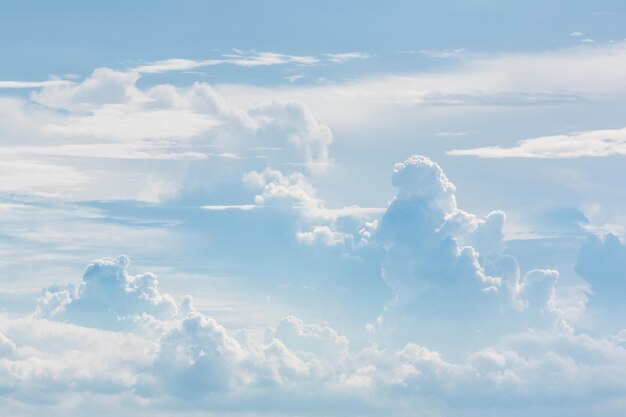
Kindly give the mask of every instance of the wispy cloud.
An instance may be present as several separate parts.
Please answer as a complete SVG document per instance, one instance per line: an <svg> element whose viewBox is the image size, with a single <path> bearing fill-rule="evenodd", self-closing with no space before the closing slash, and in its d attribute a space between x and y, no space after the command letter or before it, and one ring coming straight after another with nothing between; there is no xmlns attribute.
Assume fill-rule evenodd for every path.
<svg viewBox="0 0 626 417"><path fill-rule="evenodd" d="M56 86L64 86L74 84L70 81L64 80L48 80L46 81L0 81L0 88L9 89L21 89L38 88Z"/></svg>
<svg viewBox="0 0 626 417"><path fill-rule="evenodd" d="M231 65L243 67L251 67L281 65L291 64L298 65L312 65L317 64L321 61L318 57L303 55L293 55L270 52L255 52L257 51L246 52L236 49L232 53L224 54L216 59L197 60L187 59L169 59L156 61L132 68L130 71L144 74L194 70L200 68L218 65Z"/></svg>
<svg viewBox="0 0 626 417"><path fill-rule="evenodd" d="M369 59L375 56L362 52L348 52L346 53L329 53L325 55L330 62L337 63L342 63L354 60Z"/></svg>
<svg viewBox="0 0 626 417"><path fill-rule="evenodd" d="M466 50L462 48L455 49L435 50L421 50L420 53L428 57L433 58L460 58L465 54Z"/></svg>
<svg viewBox="0 0 626 417"><path fill-rule="evenodd" d="M131 68L130 71L138 73L149 74L182 71L188 71L200 68L219 65L232 65L242 67L256 67L282 65L310 66L326 62L339 64L354 60L359 60L372 58L375 56L362 52L330 53L319 56L305 55L294 55L272 52L243 51L238 49L233 49L233 52L220 55L219 58L199 60L175 58L175 59L158 60Z"/></svg>
<svg viewBox="0 0 626 417"><path fill-rule="evenodd" d="M578 132L567 135L554 135L522 140L515 147L505 148L497 146L449 151L447 154L461 156L475 156L485 158L532 158L559 159L589 157L601 157L615 155L626 155L626 128L613 129Z"/></svg>

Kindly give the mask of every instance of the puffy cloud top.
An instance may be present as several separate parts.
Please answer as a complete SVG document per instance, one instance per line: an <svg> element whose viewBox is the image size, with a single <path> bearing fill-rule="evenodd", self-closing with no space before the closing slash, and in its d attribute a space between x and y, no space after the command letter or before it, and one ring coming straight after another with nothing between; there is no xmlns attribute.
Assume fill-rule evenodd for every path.
<svg viewBox="0 0 626 417"><path fill-rule="evenodd" d="M456 189L454 185L447 177L439 165L428 158L423 156L415 155L409 158L405 161L394 166L392 177L392 183L398 190L398 198L418 198L431 204L446 213L456 209L456 201L454 195Z"/></svg>
<svg viewBox="0 0 626 417"><path fill-rule="evenodd" d="M37 304L36 316L71 322L92 327L116 328L131 320L143 315L147 315L160 319L175 318L178 308L171 295L159 293L157 276L149 272L132 277L127 271L130 261L125 255L114 258L104 258L94 261L85 270L82 283L76 288L70 285L65 287L58 286L47 288Z"/></svg>

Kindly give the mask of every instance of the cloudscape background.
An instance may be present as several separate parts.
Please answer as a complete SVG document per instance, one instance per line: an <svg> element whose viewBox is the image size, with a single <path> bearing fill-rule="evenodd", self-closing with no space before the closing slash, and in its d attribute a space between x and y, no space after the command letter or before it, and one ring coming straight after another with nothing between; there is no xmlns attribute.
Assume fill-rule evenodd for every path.
<svg viewBox="0 0 626 417"><path fill-rule="evenodd" d="M0 19L0 410L3 416L110 416L622 416L626 405L626 187L626 5L621 1L299 1L4 1Z"/></svg>

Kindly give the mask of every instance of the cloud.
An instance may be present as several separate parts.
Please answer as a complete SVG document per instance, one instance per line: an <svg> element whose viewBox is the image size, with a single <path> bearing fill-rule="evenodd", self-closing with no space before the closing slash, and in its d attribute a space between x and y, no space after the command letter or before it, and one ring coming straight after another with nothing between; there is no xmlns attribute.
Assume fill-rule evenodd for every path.
<svg viewBox="0 0 626 417"><path fill-rule="evenodd" d="M315 226L310 231L302 232L298 232L296 235L297 240L306 244L309 245L319 241L326 245L331 246L340 245L352 239L352 235L333 230L328 226Z"/></svg>
<svg viewBox="0 0 626 417"><path fill-rule="evenodd" d="M254 196L255 207L283 212L288 216L296 215L292 220L296 229L295 240L305 245L319 244L326 246L340 248L346 246L355 247L366 241L368 236L360 234L359 230L363 230L364 222L382 213L384 209L372 208L363 208L356 206L331 209L327 208L323 200L317 197L315 189L302 173L296 172L287 175L280 171L267 168L261 172L253 171L246 173L243 177L243 183L258 193Z"/></svg>
<svg viewBox="0 0 626 417"><path fill-rule="evenodd" d="M473 232L477 226L470 223L476 219L457 209L454 186L438 165L429 159L421 156L412 156L403 163L396 164L393 171L392 182L398 191L397 196L393 199L381 221L377 234L386 251L386 259L383 266L385 280L393 287L412 294L429 293L440 285L447 287L454 282L459 283L466 290L473 286L478 291L496 291L500 284L499 278L487 276L478 261L478 253L470 246L461 246L455 236L459 230L470 228ZM454 222L454 226L448 227Z"/></svg>
<svg viewBox="0 0 626 417"><path fill-rule="evenodd" d="M85 400L96 394L112 401L125 396L124 410L133 414L157 412L165 407L170 415L197 412L234 412L319 415L340 404L344 415L380 414L382 409L400 417L420 406L425 412L442 415L465 415L507 414L513 410L525 414L534 409L539 415L586 415L603 406L603 415L618 416L623 408L620 399L625 394L626 351L622 336L595 338L582 334L527 331L511 334L453 360L424 342L410 342L394 349L386 343L353 348L348 338L329 325L307 322L291 314L266 331L263 339L252 337L252 332L231 330L194 308L191 297L185 297L178 311L183 315L166 314L159 316L158 286L150 277L127 275L127 258L95 260L86 270L84 285L94 285L76 299L59 290L47 293L63 300L90 302L80 312L93 319L98 310L98 320L83 320L81 326L33 318L10 319L0 316L0 401L9 397L31 411L38 407L34 399L45 398L48 409L63 410L67 396L75 395ZM418 184L416 177L441 184L441 189L426 191L426 195L440 195L452 190L440 168L424 158L411 158L397 169L400 183ZM530 301L522 307L527 315L531 304L544 306L550 298L556 276L555 271L530 271L519 283L518 298ZM144 327L129 327L113 332L102 329L101 318L131 311L134 315L150 315L161 324L146 332ZM73 411L81 415L83 404L74 403ZM467 343L462 334L453 333L458 343ZM123 296L118 288L121 282L126 289ZM68 311L68 303L55 303ZM400 174L404 168L417 172ZM411 199L422 194L410 192ZM433 318L420 316L422 322Z"/></svg>
<svg viewBox="0 0 626 417"><path fill-rule="evenodd" d="M17 348L14 342L6 336L0 332L0 357L9 357L13 355L17 352Z"/></svg>
<svg viewBox="0 0 626 417"><path fill-rule="evenodd" d="M185 398L191 398L204 395L213 391L223 391L236 388L236 384L244 383L240 380L244 375L237 375L237 367L246 357L246 353L237 342L227 334L225 329L211 318L207 318L196 312L190 312L180 323L176 328L170 330L159 339L158 352L153 365L153 371L163 383L164 388L171 394Z"/></svg>
<svg viewBox="0 0 626 417"><path fill-rule="evenodd" d="M96 328L114 329L133 324L133 320L140 320L145 314L161 320L174 318L179 310L171 295L159 293L157 276L149 272L135 276L129 275L127 271L130 261L125 255L115 259L103 258L95 261L87 267L80 285L76 289L71 285L50 287L44 290L42 297L38 301L35 316L74 323Z"/></svg>
<svg viewBox="0 0 626 417"><path fill-rule="evenodd" d="M590 284L590 289L588 305L592 329L600 332L617 331L622 327L621 318L626 310L624 303L626 296L626 247L616 235L609 233L603 236L598 236L594 234L589 234L585 243L580 250L576 262L576 272Z"/></svg>
<svg viewBox="0 0 626 417"><path fill-rule="evenodd" d="M362 52L348 52L344 53L332 53L326 54L326 56L330 62L335 63L342 63L354 60L358 60L367 59L373 58L373 56L369 54Z"/></svg>
<svg viewBox="0 0 626 417"><path fill-rule="evenodd" d="M52 190L63 188L69 189L65 196L71 196L71 188L88 182L88 175L71 167L34 160L20 160L16 161L4 161L0 162L0 171L1 175L0 184L0 192L25 193L42 196L47 196L54 197L60 194Z"/></svg>
<svg viewBox="0 0 626 417"><path fill-rule="evenodd" d="M50 194L73 198L109 198L101 193L111 189L112 178L118 177L116 199L147 199L156 201L184 192L198 182L194 170L206 166L201 161L212 159L210 165L218 169L217 159L241 160L239 171L224 181L237 181L245 170L244 165L281 167L298 166L315 173L327 172L332 163L328 150L333 138L330 128L319 122L304 104L294 101L262 101L250 107L241 107L229 102L204 82L181 88L166 84L143 88L138 87L139 74L99 68L83 81L69 85L48 86L32 93L29 99L18 98L0 100L0 118L7 119L2 128L9 140L0 148L0 155L12 161L3 164L5 188L13 192L33 193L27 169L49 172L46 183L38 184ZM140 165L125 161L142 161Z"/></svg>
<svg viewBox="0 0 626 417"><path fill-rule="evenodd" d="M487 106L509 107L599 101L622 96L626 90L626 42L617 42L610 44L584 44L566 48L529 53L461 54L446 69L417 71L400 75L388 74L364 76L354 80L316 85L289 85L279 89L259 86L221 85L216 87L220 92L234 96L245 102L252 102L273 97L284 100L297 99L307 103L319 118L337 129L361 124L369 126L384 122L389 117L399 118L399 111L406 110L407 117L415 115L406 107L417 106L423 107L460 106L482 107Z"/></svg>
<svg viewBox="0 0 626 417"><path fill-rule="evenodd" d="M461 58L466 52L466 50L462 48L456 48L458 49L435 50L421 50L420 52L424 55L430 58Z"/></svg>
<svg viewBox="0 0 626 417"><path fill-rule="evenodd" d="M266 335L267 338L280 340L290 350L298 352L313 353L317 356L335 361L343 355L349 354L349 340L344 336L338 334L336 330L330 327L317 324L306 323L302 320L294 316L288 316L279 322L275 330Z"/></svg>
<svg viewBox="0 0 626 417"><path fill-rule="evenodd" d="M135 84L140 77L136 74L117 71L107 68L96 68L90 76L79 84L73 83L69 84L48 86L32 93L33 101L54 109L73 110L89 110L105 104L118 104L139 98L140 94Z"/></svg>
<svg viewBox="0 0 626 417"><path fill-rule="evenodd" d="M133 72L143 74L152 74L179 71L188 71L201 68L219 65L230 65L242 67L258 67L280 65L289 65L308 66L318 64L325 61L332 63L343 63L354 60L367 59L374 57L372 55L362 52L330 53L325 54L321 57L306 55L294 55L271 52L243 51L236 49L231 53L222 54L219 58L199 60L177 58L155 61L131 68L128 72Z"/></svg>
<svg viewBox="0 0 626 417"><path fill-rule="evenodd" d="M46 87L50 87L67 86L73 84L71 81L63 80L49 80L45 81L0 81L0 89L26 89Z"/></svg>
<svg viewBox="0 0 626 417"><path fill-rule="evenodd" d="M295 65L313 65L320 62L319 58L313 56L284 54L272 52L262 52L252 51L246 52L234 49L234 53L222 54L220 58L214 59L199 60L185 59L171 59L156 61L135 67L129 70L129 72L148 74L161 73L176 71L187 71L210 66L221 65L231 65L243 67L253 67L294 64Z"/></svg>
<svg viewBox="0 0 626 417"><path fill-rule="evenodd" d="M626 128L613 129L579 132L567 135L544 136L520 141L516 147L504 148L498 146L448 151L449 155L466 156L476 156L484 158L530 158L553 159L566 159L586 157L602 157L626 154Z"/></svg>
<svg viewBox="0 0 626 417"><path fill-rule="evenodd" d="M390 203L378 226L367 240L382 246L384 253L382 264L382 278L396 293L369 328L376 340L390 339L396 341L429 340L437 349L446 352L466 353L488 340L495 341L502 337L497 323L504 321L509 332L529 328L553 331L573 331L570 323L578 317L566 306L558 303L556 298L558 272L551 270L532 270L521 273L516 259L506 254L504 239L505 214L501 211L493 211L483 218L458 208L455 194L456 188L438 164L426 157L415 155L393 167L392 182L398 193ZM453 341L462 334L466 343L462 346L455 345Z"/></svg>

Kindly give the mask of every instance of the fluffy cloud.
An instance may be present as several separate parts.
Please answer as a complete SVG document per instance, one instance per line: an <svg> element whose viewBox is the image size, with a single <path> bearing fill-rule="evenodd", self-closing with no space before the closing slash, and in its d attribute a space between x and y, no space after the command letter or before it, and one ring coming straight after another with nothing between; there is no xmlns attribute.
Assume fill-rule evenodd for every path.
<svg viewBox="0 0 626 417"><path fill-rule="evenodd" d="M409 343L398 348L375 344L353 351L347 338L328 325L308 323L294 316L288 316L266 332L264 340L241 336L196 309L190 296L184 299L179 310L185 316L160 315L169 322L154 333L127 326L125 333L101 330L102 316L128 312L151 315L157 320L160 313L158 288L152 279L129 276L126 271L127 258L97 260L86 269L83 286L93 285L68 301L61 290L54 293L59 298L57 314L70 312L73 300L92 303L93 311L86 315L80 326L32 318L14 319L0 318L0 399L9 394L19 403L31 403L33 396L45 395L50 406L62 406L61 397L75 392L85 399L89 395L126 396L125 409L140 412L157 410L166 405L172 414L191 409L219 412L244 410L290 416L295 412L314 415L325 412L330 405L341 404L344 415L377 414L393 406L393 415L404 415L420 404L426 411L445 415L482 415L486 412L506 413L512 407L524 413L541 408L540 415L567 415L573 411L591 413L603 406L603 415L618 416L622 408L619 400L625 393L626 352L621 334L608 338L593 338L588 335L529 331L507 336L498 342L471 352L455 361L425 344ZM521 310L549 304L557 274L553 271L530 271L516 285ZM121 296L120 287L126 288L127 295Z"/></svg>
<svg viewBox="0 0 626 417"><path fill-rule="evenodd" d="M387 339L409 341L427 339L439 349L460 349L465 353L488 340L495 342L501 337L502 325L510 332L530 328L558 331L573 331L569 324L576 316L556 301L558 271L534 270L521 273L516 258L506 255L503 232L505 213L496 210L481 218L458 208L455 194L456 188L438 164L423 156L412 156L404 162L395 165L392 176L393 185L397 188L397 194L388 207L373 235L373 241L383 247L382 276L386 283L397 292L395 298L389 301L382 313L369 327L376 340ZM467 343L462 347L452 342L462 334Z"/></svg>
<svg viewBox="0 0 626 417"><path fill-rule="evenodd" d="M140 73L98 68L82 82L44 85L27 98L0 99L0 118L8 122L1 129L7 133L8 140L0 149L0 154L13 161L0 167L5 173L0 190L33 194L27 169L36 172L47 171L49 175L37 175L49 181L44 188L61 197L97 199L145 199L148 194L153 201L183 193L196 184L199 172L219 166L219 175L213 175L215 181L231 182L238 181L242 173L254 167L302 167L303 171L318 173L325 172L332 164L328 149L334 138L328 126L318 122L306 105L296 101L261 101L248 107L233 105L204 82L181 87L164 84L143 88L138 85ZM111 185L114 181L118 184L114 191ZM156 189L146 193L147 188ZM85 163L86 158L94 163Z"/></svg>
<svg viewBox="0 0 626 417"><path fill-rule="evenodd" d="M266 336L270 336L281 341L290 349L294 351L307 352L313 353L320 357L335 360L343 355L348 354L348 350L349 342L347 338L338 334L333 328L316 324L308 324L294 316L289 316L279 322L275 330Z"/></svg>
<svg viewBox="0 0 626 417"><path fill-rule="evenodd" d="M461 246L456 238L460 234L466 235L476 230L478 223L477 219L473 216L458 210L454 193L456 189L437 164L425 157L413 156L403 163L396 164L393 171L392 181L398 192L397 196L393 199L381 221L377 234L386 251L386 257L383 267L385 280L393 287L410 296L429 293L436 297L440 292L436 288L444 288L447 296L452 288L462 287L464 291L474 289L479 292L497 291L501 279L486 275L478 260L478 253L470 246ZM501 230L495 230L496 236L501 235Z"/></svg>
<svg viewBox="0 0 626 417"><path fill-rule="evenodd" d="M240 363L246 359L246 353L236 341L226 333L225 329L214 320L196 312L190 312L180 323L177 327L167 332L159 339L158 354L153 365L153 371L163 383L167 392L180 397L198 397L214 391L222 391L236 388L245 376L237 372Z"/></svg>
<svg viewBox="0 0 626 417"><path fill-rule="evenodd" d="M339 246L367 240L358 235L358 229L363 227L362 222L376 212L361 209L357 207L348 207L340 209L329 209L325 207L324 201L316 196L316 190L302 173L297 172L286 174L277 170L267 168L261 172L253 171L246 173L243 178L243 182L251 189L257 190L258 194L254 198L254 202L260 207L264 207L291 212L296 211L296 226L299 230L295 234L296 240L307 245L318 243L328 246Z"/></svg>
<svg viewBox="0 0 626 417"><path fill-rule="evenodd" d="M104 105L124 104L130 101L141 99L141 94L135 83L139 80L139 74L121 72L106 68L98 68L85 80L78 84L67 84L47 86L41 90L32 93L33 101L51 108L73 111L87 111L96 109Z"/></svg>
<svg viewBox="0 0 626 417"><path fill-rule="evenodd" d="M76 288L72 285L50 287L44 290L43 296L38 300L37 309L35 313L37 317L66 321L91 327L114 328L130 324L145 314L161 320L174 318L178 311L177 304L170 295L159 293L157 276L151 273L146 273L135 276L128 274L127 269L130 263L127 257L121 256L115 259L103 258L95 261L87 267L80 285Z"/></svg>

